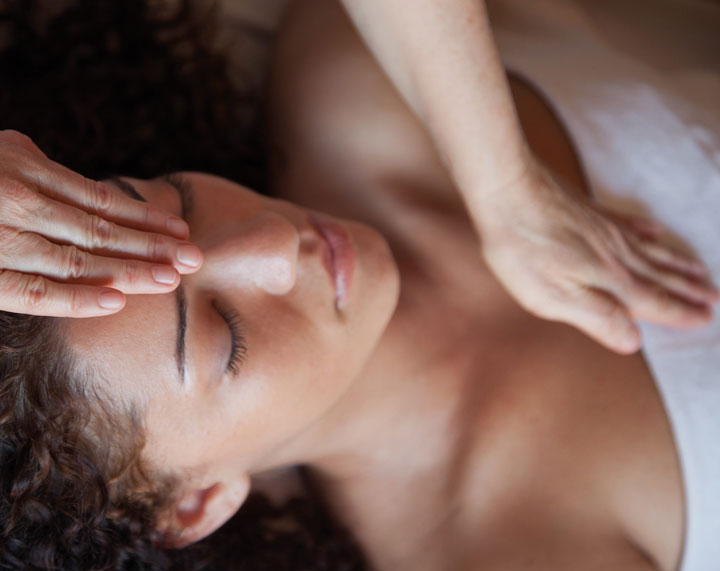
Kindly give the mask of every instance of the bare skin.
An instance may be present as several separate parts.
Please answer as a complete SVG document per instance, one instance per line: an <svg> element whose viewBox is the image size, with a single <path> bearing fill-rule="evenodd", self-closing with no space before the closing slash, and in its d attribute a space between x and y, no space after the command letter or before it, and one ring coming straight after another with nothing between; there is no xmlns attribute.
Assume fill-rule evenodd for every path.
<svg viewBox="0 0 720 571"><path fill-rule="evenodd" d="M174 290L180 283L180 275L195 272L202 265L202 253L186 240L190 232L187 223L147 204L127 196L114 185L88 179L50 160L27 136L13 130L2 130L0 136L0 307L3 311L63 317L93 317L114 314L124 307L127 294L165 293Z"/></svg>
<svg viewBox="0 0 720 571"><path fill-rule="evenodd" d="M666 249L647 237L640 238L631 225L621 224L585 200L575 198L537 162L523 135L497 51L484 0L450 0L440 3L430 0L341 0L366 43L396 87L426 126L479 234L484 238L478 248L490 269L518 303L534 315L571 324L612 350L626 354L641 348L641 334L634 322L639 320L685 328L706 325L712 318L712 306L718 299L718 292L707 281L707 271L696 260ZM520 13L542 8L521 6Z"/></svg>
<svg viewBox="0 0 720 571"><path fill-rule="evenodd" d="M372 224L388 239L401 273L399 306L361 378L326 420L304 435L305 442L319 441L318 434L330 426L342 428L326 442L326 452L342 440L346 454L317 452L308 462L331 507L353 531L377 570L622 570L677 569L682 551L684 520L681 474L670 428L653 380L641 355L625 357L608 352L569 327L538 320L518 308L479 259L475 230L426 133L371 59L338 7L321 0L292 7L280 32L269 89L268 110L275 193L299 204ZM569 140L543 101L524 83L511 82L525 131L538 156L557 174L579 189L584 178ZM367 445L368 423L385 437L383 447ZM348 402L358 409L372 405L371 413L347 415Z"/></svg>

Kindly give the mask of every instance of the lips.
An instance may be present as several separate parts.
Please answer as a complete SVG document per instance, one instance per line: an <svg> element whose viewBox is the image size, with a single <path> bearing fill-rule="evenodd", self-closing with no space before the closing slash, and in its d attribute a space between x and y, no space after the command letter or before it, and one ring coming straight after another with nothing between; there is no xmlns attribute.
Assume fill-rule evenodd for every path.
<svg viewBox="0 0 720 571"><path fill-rule="evenodd" d="M347 231L342 225L327 217L313 213L309 217L309 221L329 246L323 259L323 263L330 277L335 289L335 305L339 311L346 307L355 267L355 251Z"/></svg>

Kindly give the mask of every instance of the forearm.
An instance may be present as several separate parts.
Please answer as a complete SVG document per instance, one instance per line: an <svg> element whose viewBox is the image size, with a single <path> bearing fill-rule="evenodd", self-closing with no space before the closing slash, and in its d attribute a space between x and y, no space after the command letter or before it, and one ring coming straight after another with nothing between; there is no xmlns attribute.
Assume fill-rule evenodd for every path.
<svg viewBox="0 0 720 571"><path fill-rule="evenodd" d="M440 153L463 196L473 217L477 219L499 192L511 187L512 182L522 177L529 163L529 154L491 31L484 1L478 0L342 0L361 34L395 85L428 128Z"/></svg>

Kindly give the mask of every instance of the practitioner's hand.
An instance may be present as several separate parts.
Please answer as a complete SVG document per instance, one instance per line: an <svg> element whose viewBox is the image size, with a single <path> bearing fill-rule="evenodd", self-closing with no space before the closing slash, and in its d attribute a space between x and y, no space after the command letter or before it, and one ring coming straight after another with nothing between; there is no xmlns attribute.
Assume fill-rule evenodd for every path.
<svg viewBox="0 0 720 571"><path fill-rule="evenodd" d="M571 196L556 183L547 171L534 164L531 171L495 201L477 221L481 229L483 253L489 265L504 286L525 309L540 317L573 325L607 347L620 353L630 353L640 349L642 341L635 319L680 327L694 327L706 324L712 319L711 304L718 300L718 292L708 281L707 269L698 261L656 242L662 230L656 222L605 213L588 201Z"/></svg>
<svg viewBox="0 0 720 571"><path fill-rule="evenodd" d="M129 198L112 185L92 181L48 159L28 137L14 131L0 131L0 310L38 315L77 317L88 317L114 313L124 307L126 293L161 293L173 290L179 283L179 274L197 270L202 260L201 252L187 241L189 230L185 222L143 202Z"/></svg>

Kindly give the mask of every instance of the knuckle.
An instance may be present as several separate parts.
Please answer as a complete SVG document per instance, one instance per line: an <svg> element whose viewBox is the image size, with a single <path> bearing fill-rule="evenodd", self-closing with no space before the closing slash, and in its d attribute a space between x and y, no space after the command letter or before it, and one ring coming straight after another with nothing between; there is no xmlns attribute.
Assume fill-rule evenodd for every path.
<svg viewBox="0 0 720 571"><path fill-rule="evenodd" d="M112 243L115 229L115 225L112 223L99 216L93 215L89 215L89 227L88 232L91 246L95 248L104 249L109 247Z"/></svg>
<svg viewBox="0 0 720 571"><path fill-rule="evenodd" d="M89 207L95 211L104 212L111 210L115 204L115 193L105 184L101 182L86 178L84 180L87 195L89 196Z"/></svg>
<svg viewBox="0 0 720 571"><path fill-rule="evenodd" d="M15 179L5 179L0 186L0 218L4 223L22 227L32 220L42 220L52 218L52 203L43 195L21 180Z"/></svg>
<svg viewBox="0 0 720 571"><path fill-rule="evenodd" d="M19 297L26 307L33 308L38 308L44 306L47 302L49 298L49 289L47 280L40 276L29 275L25 276L21 285Z"/></svg>
<svg viewBox="0 0 720 571"><path fill-rule="evenodd" d="M151 234L148 241L147 252L147 256L151 259L157 260L165 258L166 254L169 250L169 240L158 234Z"/></svg>
<svg viewBox="0 0 720 571"><path fill-rule="evenodd" d="M89 267L89 259L86 253L74 246L63 247L63 261L62 266L64 275L66 278L75 279L80 278L86 275Z"/></svg>
<svg viewBox="0 0 720 571"><path fill-rule="evenodd" d="M20 251L22 247L20 238L21 236L16 229L4 225L0 225L0 244L2 245L0 248L0 264L5 265L13 260Z"/></svg>
<svg viewBox="0 0 720 571"><path fill-rule="evenodd" d="M83 297L79 291L75 289L71 289L69 293L67 304L69 311L74 314L80 312L84 308Z"/></svg>
<svg viewBox="0 0 720 571"><path fill-rule="evenodd" d="M137 262L130 260L124 260L124 267L123 271L127 285L133 286L139 283L141 279L141 271L140 266Z"/></svg>
<svg viewBox="0 0 720 571"><path fill-rule="evenodd" d="M144 226L147 227L150 225L153 219L154 211L149 205L143 204L142 207L142 217Z"/></svg>
<svg viewBox="0 0 720 571"><path fill-rule="evenodd" d="M143 224L147 229L152 225L153 221L158 218L158 213L157 209L152 206L148 204L141 204L142 212L141 212Z"/></svg>
<svg viewBox="0 0 720 571"><path fill-rule="evenodd" d="M18 148L33 154L42 154L31 138L25 134L14 130L6 130L0 131L0 145L7 148L2 150L7 152L8 148L18 151Z"/></svg>
<svg viewBox="0 0 720 571"><path fill-rule="evenodd" d="M33 190L23 181L16 178L8 178L3 181L1 188L4 200L2 201L11 201L17 205L21 205L26 208L28 204L32 204L33 200L37 198L37 193Z"/></svg>
<svg viewBox="0 0 720 571"><path fill-rule="evenodd" d="M31 138L25 134L13 129L5 129L0 131L0 138L4 142L29 144L34 145L34 144Z"/></svg>

